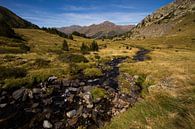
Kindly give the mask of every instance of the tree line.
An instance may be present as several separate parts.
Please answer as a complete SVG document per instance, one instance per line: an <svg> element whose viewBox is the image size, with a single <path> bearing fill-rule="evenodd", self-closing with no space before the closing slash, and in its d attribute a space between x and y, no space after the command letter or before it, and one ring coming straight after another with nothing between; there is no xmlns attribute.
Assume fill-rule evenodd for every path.
<svg viewBox="0 0 195 129"><path fill-rule="evenodd" d="M67 38L73 40L73 36L72 35L68 35L64 33L59 31L55 28L50 28L42 27L42 31L43 30L49 33L59 35L60 37Z"/></svg>

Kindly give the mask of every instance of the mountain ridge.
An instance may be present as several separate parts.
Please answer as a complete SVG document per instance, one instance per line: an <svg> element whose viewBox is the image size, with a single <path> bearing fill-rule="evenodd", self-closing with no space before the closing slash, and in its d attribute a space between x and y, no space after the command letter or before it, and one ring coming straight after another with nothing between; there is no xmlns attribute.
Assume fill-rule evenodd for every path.
<svg viewBox="0 0 195 129"><path fill-rule="evenodd" d="M130 30L135 26L133 25L117 25L109 21L104 21L104 22L97 24L93 24L88 26L84 26L74 25L66 27L58 28L58 30L65 33L70 34L75 31L80 32L78 33L82 33L89 37L98 38L112 36L108 34L110 33L113 32L113 35L117 35L121 34Z"/></svg>
<svg viewBox="0 0 195 129"><path fill-rule="evenodd" d="M132 38L149 37L157 37L165 35L168 35L170 31L172 31L176 26L178 24L183 20L184 20L186 16L193 15L195 12L195 0L176 0L171 3L162 7L151 14L147 16L131 30L128 36Z"/></svg>

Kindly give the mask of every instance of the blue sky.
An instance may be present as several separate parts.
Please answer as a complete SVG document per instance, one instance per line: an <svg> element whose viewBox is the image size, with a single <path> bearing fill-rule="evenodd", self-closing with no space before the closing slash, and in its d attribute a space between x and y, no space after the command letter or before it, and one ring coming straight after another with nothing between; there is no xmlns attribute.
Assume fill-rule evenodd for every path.
<svg viewBox="0 0 195 129"><path fill-rule="evenodd" d="M140 22L143 18L157 9L173 1L174 0L0 0L0 5L7 7L18 15L27 20L40 26L40 27L44 26L49 27L60 27L74 25L84 25L97 24L102 22L108 20L117 24L125 25L132 24L136 24Z"/></svg>

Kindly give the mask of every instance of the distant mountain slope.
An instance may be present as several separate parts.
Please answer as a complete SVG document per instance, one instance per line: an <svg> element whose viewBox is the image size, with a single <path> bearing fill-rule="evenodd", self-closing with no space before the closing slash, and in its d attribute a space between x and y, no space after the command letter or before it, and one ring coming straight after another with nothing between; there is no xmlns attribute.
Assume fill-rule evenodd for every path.
<svg viewBox="0 0 195 129"><path fill-rule="evenodd" d="M38 26L31 23L25 20L18 16L14 13L8 9L4 7L0 6L0 21L2 21L8 25L12 28L38 28Z"/></svg>
<svg viewBox="0 0 195 129"><path fill-rule="evenodd" d="M139 37L156 37L169 34L176 26L178 24L184 20L186 16L193 15L195 12L195 0L175 0L175 1L159 9L152 14L143 19L138 25L131 30L131 33L129 33L129 36L134 38ZM192 19L192 21L195 20L195 19Z"/></svg>
<svg viewBox="0 0 195 129"><path fill-rule="evenodd" d="M107 21L104 22L99 24L95 24L88 26L80 26L74 25L69 27L65 27L59 28L59 30L65 33L69 34L75 31L79 32L80 33L86 34L86 36L96 38L98 38L110 36L117 35L121 34L130 30L135 26L131 25L127 25L125 26L119 25L115 25L114 23Z"/></svg>

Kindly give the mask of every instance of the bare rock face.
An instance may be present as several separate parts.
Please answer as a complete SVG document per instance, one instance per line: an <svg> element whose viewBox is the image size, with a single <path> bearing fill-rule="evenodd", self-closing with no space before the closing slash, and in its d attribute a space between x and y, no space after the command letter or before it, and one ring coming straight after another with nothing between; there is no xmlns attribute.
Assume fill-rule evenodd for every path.
<svg viewBox="0 0 195 129"><path fill-rule="evenodd" d="M189 15L194 12L193 11L192 7L195 2L195 0L175 0L175 1L159 9L150 15L149 15L142 20L136 27L132 29L132 32L130 36L133 38L140 37L157 37L165 35L169 33L177 24L180 19L185 18L185 16Z"/></svg>

